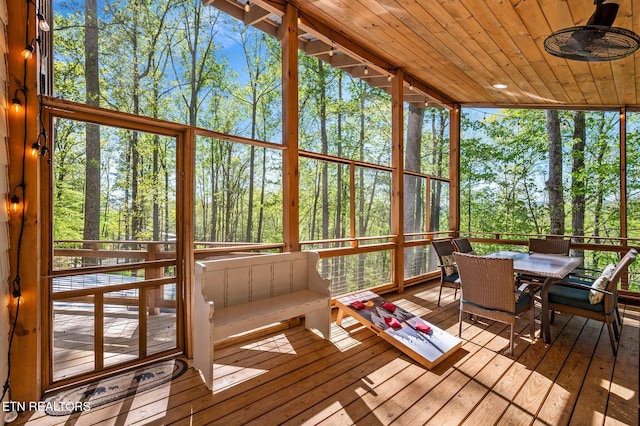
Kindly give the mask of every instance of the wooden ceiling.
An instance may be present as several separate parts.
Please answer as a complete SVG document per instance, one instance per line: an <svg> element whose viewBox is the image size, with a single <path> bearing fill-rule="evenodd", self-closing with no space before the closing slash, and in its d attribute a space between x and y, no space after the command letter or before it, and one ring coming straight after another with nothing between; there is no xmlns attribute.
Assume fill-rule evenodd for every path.
<svg viewBox="0 0 640 426"><path fill-rule="evenodd" d="M395 76L397 70L402 70L405 78L405 99L414 103L434 102L450 106L456 103L472 106L498 106L608 108L640 106L640 50L628 57L608 62L586 62L565 60L546 53L543 46L544 39L553 32L561 29L585 24L595 9L594 0L289 0L300 12L300 49L386 90L390 87L389 76ZM245 0L205 0L205 4L214 6L257 28L278 36L280 20L287 0L256 0L248 13L244 11ZM640 0L615 0L620 9L613 25L640 33ZM495 89L493 84L505 84L507 89Z"/></svg>

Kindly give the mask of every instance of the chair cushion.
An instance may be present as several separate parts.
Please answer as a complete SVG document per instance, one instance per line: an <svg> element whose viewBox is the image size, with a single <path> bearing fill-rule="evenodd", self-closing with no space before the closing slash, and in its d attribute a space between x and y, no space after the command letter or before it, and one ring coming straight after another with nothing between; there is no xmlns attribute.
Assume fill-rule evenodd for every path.
<svg viewBox="0 0 640 426"><path fill-rule="evenodd" d="M613 264L611 263L606 266L601 275L611 279L612 276L616 266Z"/></svg>
<svg viewBox="0 0 640 426"><path fill-rule="evenodd" d="M559 284L560 285L552 285L549 289L549 303L554 304L569 305L578 308L595 312L603 312L603 303L592 304L589 299L591 291L586 289L580 289Z"/></svg>
<svg viewBox="0 0 640 426"><path fill-rule="evenodd" d="M459 280L459 276L458 272L454 272L453 274L449 275L445 275L441 278L443 278L443 281L450 282L455 282Z"/></svg>
<svg viewBox="0 0 640 426"><path fill-rule="evenodd" d="M531 297L529 293L525 291L516 291L517 296L516 303L516 312L520 312L528 307L530 303L530 299Z"/></svg>
<svg viewBox="0 0 640 426"><path fill-rule="evenodd" d="M444 266L445 275L450 276L455 273L457 276L457 269L455 265L455 261L453 255L451 254L449 255L443 255L441 258L442 263ZM447 279L445 280L449 281L451 280Z"/></svg>
<svg viewBox="0 0 640 426"><path fill-rule="evenodd" d="M595 280L591 286L595 289L599 289L604 290L608 285L611 278L612 274L615 269L615 265L609 264L603 271L600 276ZM589 299L590 303L595 304L602 302L604 295L603 293L593 290L589 291Z"/></svg>

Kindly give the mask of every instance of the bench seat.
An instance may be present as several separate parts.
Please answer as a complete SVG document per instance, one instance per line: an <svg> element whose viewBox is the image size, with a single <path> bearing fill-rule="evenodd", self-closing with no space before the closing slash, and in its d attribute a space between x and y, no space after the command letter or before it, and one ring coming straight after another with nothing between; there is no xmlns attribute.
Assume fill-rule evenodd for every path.
<svg viewBox="0 0 640 426"><path fill-rule="evenodd" d="M297 252L291 253L268 254L228 258L197 262L195 266L194 319L194 351L193 366L201 372L205 384L212 390L213 386L214 345L233 336L276 323L304 316L306 329L317 329L325 339L330 339L331 307L330 281L322 278L317 269L319 258L316 252Z"/></svg>

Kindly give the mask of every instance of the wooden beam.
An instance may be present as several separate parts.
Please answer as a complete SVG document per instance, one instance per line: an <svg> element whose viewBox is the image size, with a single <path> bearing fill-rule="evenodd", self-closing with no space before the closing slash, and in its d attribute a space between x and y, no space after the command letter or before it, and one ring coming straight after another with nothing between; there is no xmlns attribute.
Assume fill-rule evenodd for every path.
<svg viewBox="0 0 640 426"><path fill-rule="evenodd" d="M397 65L392 63L369 51L357 43L348 38L338 29L333 28L322 21L312 16L299 12L302 26L309 29L310 33L317 33L335 42L347 54L354 57L356 62L365 62L379 68L381 73L387 73L396 74ZM405 74L405 81L411 81L416 88L423 92L435 101L449 108L453 107L454 101L443 93L432 87L425 82L411 75ZM256 0L257 4L277 10L283 11L286 6L280 0ZM287 6L290 3L284 2Z"/></svg>
<svg viewBox="0 0 640 426"><path fill-rule="evenodd" d="M404 108L403 85L403 72L399 71L392 83L392 145L391 150L393 171L392 174L392 196L391 227L392 233L398 236L397 244L393 253L392 276L392 280L397 286L400 293L404 291L404 175Z"/></svg>
<svg viewBox="0 0 640 426"><path fill-rule="evenodd" d="M177 174L179 195L182 191L182 207L177 210L178 220L176 227L177 235L180 236L176 245L177 259L183 259L183 262L178 262L176 274L178 278L176 285L177 294L183 294L184 300L176 305L177 329L176 343L179 349L183 349L187 358L193 358L193 331L194 276L195 272L194 265L195 261L193 239L195 225L193 212L194 207L195 179L193 169L195 162L195 129L188 128L178 136L177 164L182 165ZM179 277L184 278L180 282Z"/></svg>
<svg viewBox="0 0 640 426"><path fill-rule="evenodd" d="M283 121L283 145L287 148L283 155L283 238L285 251L300 251L299 232L299 198L298 167L298 28L297 23L299 11L288 3L282 21L282 89Z"/></svg>
<svg viewBox="0 0 640 426"><path fill-rule="evenodd" d="M39 168L47 163L46 159L25 157L26 151L37 138L39 130L38 119L37 54L30 60L25 60L20 54L26 44L36 37L35 2L11 0L6 2L9 26L6 32L8 51L4 58L8 69L8 92L22 100L23 110L18 114L5 110L9 127L9 136L5 146L9 156L8 171L9 186L21 200L21 209L9 217L9 284L3 288L12 288L12 283L19 285L21 294L18 310L17 298L13 298L11 290L3 294L3 309L9 309L9 315L12 326L16 314L18 315L10 353L11 367L10 373L11 399L15 401L39 401L42 394L42 334L48 330L42 330L41 313L44 294L41 283L41 269L42 265L40 231L42 224L39 213L42 194L39 177ZM5 340L2 356L7 356Z"/></svg>

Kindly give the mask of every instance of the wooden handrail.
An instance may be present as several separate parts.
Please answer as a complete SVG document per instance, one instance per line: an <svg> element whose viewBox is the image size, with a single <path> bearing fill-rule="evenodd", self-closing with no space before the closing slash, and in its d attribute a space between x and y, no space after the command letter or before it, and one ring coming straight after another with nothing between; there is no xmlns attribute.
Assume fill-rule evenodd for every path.
<svg viewBox="0 0 640 426"><path fill-rule="evenodd" d="M128 283L105 286L95 286L87 288L60 291L52 293L52 300L64 300L98 294L102 294L143 288L156 287L169 284L173 284L177 281L175 277L168 277L166 278L159 278L146 280L142 280Z"/></svg>

